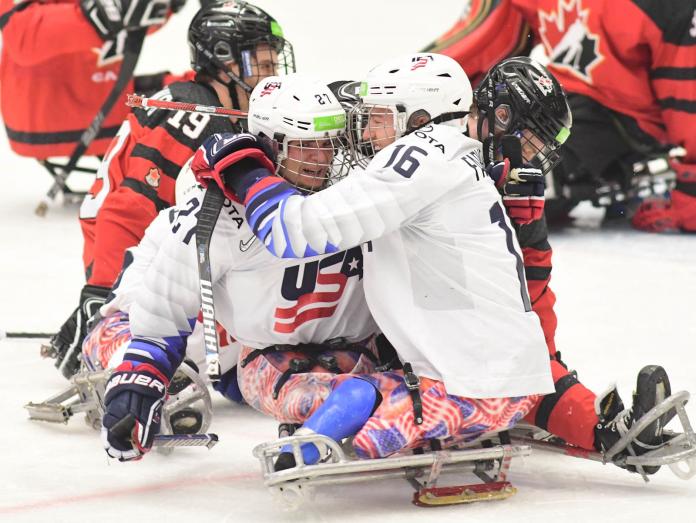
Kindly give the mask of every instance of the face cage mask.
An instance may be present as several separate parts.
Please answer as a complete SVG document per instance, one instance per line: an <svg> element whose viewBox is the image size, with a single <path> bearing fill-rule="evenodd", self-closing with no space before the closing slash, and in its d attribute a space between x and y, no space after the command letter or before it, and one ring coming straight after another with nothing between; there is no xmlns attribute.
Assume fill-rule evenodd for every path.
<svg viewBox="0 0 696 523"><path fill-rule="evenodd" d="M495 110L486 112L480 111L477 125L479 136L481 136L484 121L488 121L489 130L488 138L484 139L484 156L486 163L496 161L496 155L491 153L496 152L500 155L500 138L506 134L512 134L518 137L521 145L524 162L541 170L543 175L549 172L561 161L559 150L561 146L557 141L530 119L524 122L521 118L515 117L514 112L508 104L497 104L496 109L507 106L508 114L513 116L505 121L500 120L495 114ZM496 129L492 134L490 129Z"/></svg>
<svg viewBox="0 0 696 523"><path fill-rule="evenodd" d="M345 135L313 139L291 139L284 137L280 140L275 140L278 151L276 173L301 191L307 194L320 191L343 178L348 174L351 163L347 148Z"/></svg>
<svg viewBox="0 0 696 523"><path fill-rule="evenodd" d="M560 146L555 146L549 145L542 140L533 131L529 130L526 132L514 132L513 134L519 137L522 150L523 161L541 170L542 174L546 174L552 170L554 166L558 164L561 159L559 151Z"/></svg>
<svg viewBox="0 0 696 523"><path fill-rule="evenodd" d="M407 117L405 108L400 105L381 105L359 102L348 113L347 129L348 141L350 149L350 158L353 164L365 169L376 153L383 149L405 134L407 129Z"/></svg>
<svg viewBox="0 0 696 523"><path fill-rule="evenodd" d="M264 36L245 43L236 56L230 44L224 41L218 41L215 45L212 54L203 50L202 46L196 46L200 51L205 53L214 65L228 77L229 81L227 85L235 105L238 106L235 84L239 86L249 94L254 89L244 80L248 78L255 78L259 80L268 76L289 74L295 71L295 64L293 47L289 42L282 38L274 36ZM267 50L259 51L258 46L267 44L269 48L276 52L276 57L271 60L271 71L260 72L258 68L259 58L266 58ZM237 62L240 72L239 76L226 64L231 61Z"/></svg>

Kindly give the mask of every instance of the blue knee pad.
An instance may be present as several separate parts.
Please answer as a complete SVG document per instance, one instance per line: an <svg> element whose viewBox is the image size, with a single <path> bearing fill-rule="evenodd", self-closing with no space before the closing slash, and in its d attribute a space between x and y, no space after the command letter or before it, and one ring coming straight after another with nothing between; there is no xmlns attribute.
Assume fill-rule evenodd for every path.
<svg viewBox="0 0 696 523"><path fill-rule="evenodd" d="M330 394L325 401L303 425L318 434L324 435L338 441L357 433L373 413L377 398L377 391L373 385L367 381L357 378L347 380L334 390ZM302 445L302 451L305 464L315 464L320 458L319 452L315 445L310 443ZM291 448L288 446L281 449L285 452L292 452Z"/></svg>

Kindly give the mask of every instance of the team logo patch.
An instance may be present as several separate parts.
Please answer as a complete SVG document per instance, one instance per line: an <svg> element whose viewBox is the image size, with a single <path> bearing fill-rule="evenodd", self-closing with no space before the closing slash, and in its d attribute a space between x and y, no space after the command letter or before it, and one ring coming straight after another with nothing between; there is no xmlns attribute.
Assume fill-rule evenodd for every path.
<svg viewBox="0 0 696 523"><path fill-rule="evenodd" d="M97 67L101 68L122 61L124 56L125 44L125 38L127 35L125 31L120 31L113 40L108 40L104 42L101 48L93 48L92 51L97 54Z"/></svg>
<svg viewBox="0 0 696 523"><path fill-rule="evenodd" d="M149 169L148 173L145 177L145 181L152 187L157 188L160 184L161 174L158 168L153 167Z"/></svg>
<svg viewBox="0 0 696 523"><path fill-rule="evenodd" d="M426 55L428 56L414 57L412 58L413 66L412 64L411 71L427 66L426 65L430 62L428 61L433 61L433 57L430 55Z"/></svg>
<svg viewBox="0 0 696 523"><path fill-rule="evenodd" d="M540 75L539 77L534 80L536 84L544 95L550 95L553 91L553 82L548 76L544 75Z"/></svg>
<svg viewBox="0 0 696 523"><path fill-rule="evenodd" d="M592 84L592 69L598 65L604 58L599 52L599 35L590 32L588 25L590 10L582 8L582 0L558 0L558 7L557 11L546 12L540 9L539 14L540 27L539 32L547 53L552 64L557 67L566 69L588 83Z"/></svg>
<svg viewBox="0 0 696 523"><path fill-rule="evenodd" d="M267 82L264 86L264 87L259 96L262 97L270 94L276 89L281 87L282 83L280 82Z"/></svg>

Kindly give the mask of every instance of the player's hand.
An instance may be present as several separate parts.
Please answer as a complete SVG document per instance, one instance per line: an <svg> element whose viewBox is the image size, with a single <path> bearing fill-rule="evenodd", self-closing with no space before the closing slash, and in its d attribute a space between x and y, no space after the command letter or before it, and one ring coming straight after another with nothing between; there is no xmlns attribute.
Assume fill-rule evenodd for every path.
<svg viewBox="0 0 696 523"><path fill-rule="evenodd" d="M61 327L58 333L52 337L49 343L52 353L56 355L56 368L68 379L78 372L80 368L82 344L91 325L90 321L104 303L110 291L109 288L91 285L85 285L81 292L79 305Z"/></svg>
<svg viewBox="0 0 696 523"><path fill-rule="evenodd" d="M165 23L171 7L170 0L80 0L80 4L83 14L103 40L111 40L122 30L135 30Z"/></svg>
<svg viewBox="0 0 696 523"><path fill-rule="evenodd" d="M650 232L675 232L681 230L689 232L696 232L696 195L680 190L680 182L686 187L692 186L696 179L696 164L672 159L670 165L677 175L677 188L671 191L669 198L654 197L645 199L632 218L632 225L638 229Z"/></svg>
<svg viewBox="0 0 696 523"><path fill-rule="evenodd" d="M257 137L249 133L224 133L222 134L215 134L205 140L196 152L192 161L191 168L198 182L205 187L212 181L222 188L227 198L238 201L230 182L231 178L244 174L253 168L263 167L271 173L275 171L275 166L270 157L272 153L264 143Z"/></svg>
<svg viewBox="0 0 696 523"><path fill-rule="evenodd" d="M166 398L169 381L164 374L151 364L138 362L124 361L114 372L107 383L105 391L105 411L102 421L101 437L104 448L110 457L123 461L137 460L150 450L155 436L160 430L162 406Z"/></svg>
<svg viewBox="0 0 696 523"><path fill-rule="evenodd" d="M634 228L644 231L661 233L685 231L696 232L696 198L675 189L669 198L663 197L646 198L641 204L633 216L631 221Z"/></svg>
<svg viewBox="0 0 696 523"><path fill-rule="evenodd" d="M522 226L542 218L545 200L544 193L546 184L544 175L541 170L526 164L516 168L511 168L509 159L487 166L487 172L494 181L503 198L503 202L511 219Z"/></svg>

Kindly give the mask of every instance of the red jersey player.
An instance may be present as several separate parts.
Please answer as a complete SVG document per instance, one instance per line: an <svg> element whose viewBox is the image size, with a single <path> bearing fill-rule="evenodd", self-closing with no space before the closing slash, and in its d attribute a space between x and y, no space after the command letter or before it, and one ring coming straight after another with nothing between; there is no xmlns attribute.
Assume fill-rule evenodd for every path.
<svg viewBox="0 0 696 523"><path fill-rule="evenodd" d="M51 351L57 358L56 365L67 378L78 370L80 347L86 331L85 323L105 300L123 265L125 250L139 243L147 227L161 210L174 204L176 179L182 167L206 138L215 133L241 130L241 123L207 114L163 111L151 109L135 109L123 124L107 150L95 182L80 208L80 217L85 243L83 257L87 282L81 293L80 304L51 341ZM273 74L294 71L293 47L283 37L279 24L268 13L246 2L207 3L193 18L188 31L192 67L196 73L195 81L174 83L156 95L159 99L247 110L248 94L260 79Z"/></svg>
<svg viewBox="0 0 696 523"><path fill-rule="evenodd" d="M108 20L106 6L99 0L60 0L16 2L12 0L0 0L0 15L7 15L2 34L3 43L0 64L0 105L10 146L15 153L43 160L50 156L70 156L84 129L89 126L113 87L121 66L127 31L145 27L156 27L165 22L169 9L176 11L185 4L180 0L134 0L121 3L124 11L134 5L127 15L117 14L116 20ZM140 77L130 81L122 96L107 115L96 138L86 151L87 155L102 155L128 112L125 102L125 92L161 89L165 74Z"/></svg>
<svg viewBox="0 0 696 523"><path fill-rule="evenodd" d="M480 79L492 64L537 42L542 43L550 61L548 66L568 93L574 121L572 135L565 144L561 169L554 170L554 178L570 188L590 187L593 192L597 186L608 183L630 184L633 162L669 144L683 146L687 153L681 160L671 162L676 175L676 186L668 199L645 200L633 216L632 224L639 229L656 232L671 230L696 231L696 87L693 82L696 65L696 0L503 0L496 2L473 0L461 20L427 49L452 56L460 62L473 79Z"/></svg>

